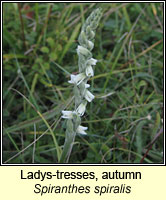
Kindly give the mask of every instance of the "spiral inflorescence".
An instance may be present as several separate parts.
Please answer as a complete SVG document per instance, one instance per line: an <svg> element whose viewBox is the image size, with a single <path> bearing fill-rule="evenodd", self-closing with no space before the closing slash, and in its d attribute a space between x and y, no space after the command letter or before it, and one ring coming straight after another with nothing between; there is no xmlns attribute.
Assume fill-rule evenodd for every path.
<svg viewBox="0 0 166 200"><path fill-rule="evenodd" d="M67 118L67 120L66 137L70 137L70 136L75 134L76 133L82 134L86 134L85 130L87 130L87 127L80 126L81 122L81 116L83 116L85 112L86 108L87 102L90 102L96 97L87 89L91 86L86 82L88 81L90 77L94 76L94 71L93 66L96 65L97 61L96 59L92 58L92 54L91 52L94 47L94 43L95 31L99 23L102 14L101 9L102 8L97 8L97 9L93 11L89 17L87 19L82 27L81 32L78 39L79 44L77 48L78 59L79 73L80 74L75 75L71 74L71 80L67 82L74 84L75 107L74 111L62 111L62 118Z"/></svg>

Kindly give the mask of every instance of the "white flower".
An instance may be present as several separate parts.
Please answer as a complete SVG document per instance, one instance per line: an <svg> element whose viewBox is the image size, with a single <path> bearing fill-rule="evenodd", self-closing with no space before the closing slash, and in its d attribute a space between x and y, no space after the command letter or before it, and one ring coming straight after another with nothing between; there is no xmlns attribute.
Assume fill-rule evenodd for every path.
<svg viewBox="0 0 166 200"><path fill-rule="evenodd" d="M94 47L94 43L90 41L88 41L88 45L91 51Z"/></svg>
<svg viewBox="0 0 166 200"><path fill-rule="evenodd" d="M94 76L94 72L92 66L90 65L89 64L86 68L86 75L89 77Z"/></svg>
<svg viewBox="0 0 166 200"><path fill-rule="evenodd" d="M88 127L85 127L80 125L80 127L79 125L76 132L83 135L87 135L88 134L84 131L88 129Z"/></svg>
<svg viewBox="0 0 166 200"><path fill-rule="evenodd" d="M92 58L90 59L85 63L88 65L96 65L97 61L96 59Z"/></svg>
<svg viewBox="0 0 166 200"><path fill-rule="evenodd" d="M90 86L90 84L85 84L85 88L89 88Z"/></svg>
<svg viewBox="0 0 166 200"><path fill-rule="evenodd" d="M76 84L79 85L86 77L85 73L81 73L76 75L71 74L71 80L69 81L68 82L72 84Z"/></svg>
<svg viewBox="0 0 166 200"><path fill-rule="evenodd" d="M75 83L74 80L76 75L71 74L71 76L70 74L71 80L68 81L69 83L74 84Z"/></svg>
<svg viewBox="0 0 166 200"><path fill-rule="evenodd" d="M62 115L63 113L62 118L71 119L73 118L73 114L75 114L75 112L73 111L64 111L63 109L62 113Z"/></svg>
<svg viewBox="0 0 166 200"><path fill-rule="evenodd" d="M86 70L86 75L89 77L94 76L94 72L92 66L92 65L96 65L97 61L98 60L92 58L90 59L86 62L86 67L87 65Z"/></svg>
<svg viewBox="0 0 166 200"><path fill-rule="evenodd" d="M78 45L77 50L77 54L79 54L79 53L85 56L87 56L92 53L89 51L89 50L82 46Z"/></svg>
<svg viewBox="0 0 166 200"><path fill-rule="evenodd" d="M83 116L86 109L86 102L84 102L80 104L76 110L76 114L77 112L79 116Z"/></svg>
<svg viewBox="0 0 166 200"><path fill-rule="evenodd" d="M147 119L150 120L151 120L151 116L152 115L148 114Z"/></svg>
<svg viewBox="0 0 166 200"><path fill-rule="evenodd" d="M86 90L85 95L85 99L89 102L90 102L96 97L88 90Z"/></svg>

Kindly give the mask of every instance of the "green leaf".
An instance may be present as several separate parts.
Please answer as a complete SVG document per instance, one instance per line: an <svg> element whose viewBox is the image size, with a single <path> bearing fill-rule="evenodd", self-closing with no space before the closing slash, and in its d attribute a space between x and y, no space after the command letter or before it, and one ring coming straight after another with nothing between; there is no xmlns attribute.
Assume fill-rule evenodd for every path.
<svg viewBox="0 0 166 200"><path fill-rule="evenodd" d="M142 154L143 147L144 135L143 127L147 121L145 120L141 121L140 121L137 126L136 129L136 142L137 152L138 154Z"/></svg>
<svg viewBox="0 0 166 200"><path fill-rule="evenodd" d="M47 53L49 53L49 49L48 48L44 46L43 48L42 46L41 50L40 48L41 52L49 54Z"/></svg>

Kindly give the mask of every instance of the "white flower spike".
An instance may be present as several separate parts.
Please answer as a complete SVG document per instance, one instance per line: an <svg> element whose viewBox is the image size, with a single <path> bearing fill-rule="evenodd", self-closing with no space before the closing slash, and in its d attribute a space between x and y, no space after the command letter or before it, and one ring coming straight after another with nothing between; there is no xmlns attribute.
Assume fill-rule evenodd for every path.
<svg viewBox="0 0 166 200"><path fill-rule="evenodd" d="M69 83L74 84L74 92L75 106L75 110L73 111L62 111L62 118L66 118L67 119L66 136L62 154L60 161L61 163L66 162L68 162L74 141L75 135L77 134L88 135L85 131L89 128L82 126L81 125L81 118L84 114L86 109L87 102L91 102L95 97L89 90L90 85L88 84L87 83L90 77L94 76L94 71L93 66L96 65L97 61L96 59L92 58L92 52L91 52L94 47L94 43L95 31L99 23L102 14L101 9L102 8L96 8L87 19L83 26L82 27L81 32L78 39L79 44L76 50L79 58L78 60L79 74L75 75L71 74L71 80L68 81Z"/></svg>
<svg viewBox="0 0 166 200"><path fill-rule="evenodd" d="M84 135L86 135L88 134L84 131L88 129L88 127L86 127L79 125L77 129L77 133Z"/></svg>

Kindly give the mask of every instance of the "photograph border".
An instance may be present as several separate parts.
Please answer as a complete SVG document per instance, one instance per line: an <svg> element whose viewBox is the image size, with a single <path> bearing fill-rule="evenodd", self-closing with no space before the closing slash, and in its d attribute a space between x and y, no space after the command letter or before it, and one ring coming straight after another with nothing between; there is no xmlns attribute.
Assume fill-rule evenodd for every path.
<svg viewBox="0 0 166 200"><path fill-rule="evenodd" d="M146 166L164 166L166 165L165 162L165 1L1 1L1 48L1 161L0 165L3 166L50 166L141 166L139 167ZM62 163L64 164L59 163L47 164L48 163L36 164L10 164L4 163L2 162L3 154L2 155L3 149L2 150L3 142L3 117L2 113L3 107L2 99L3 97L2 92L3 84L2 80L3 76L3 46L2 48L3 44L3 22L3 3L41 3L39 2L44 3L123 3L121 2L126 3L152 3L163 3L163 11L164 15L163 18L164 23L163 34L163 55L164 59L163 64L164 68L163 69L163 75L164 81L163 86L164 84L163 93L163 103L164 108L163 115L163 163L159 164L155 163L149 164L132 164L122 163L112 164L108 164L90 163L83 164L73 163ZM26 148L29 148L29 145L23 149L26 150ZM34 144L32 142L30 146ZM12 159L14 157L13 155ZM17 152L15 155L16 156Z"/></svg>

